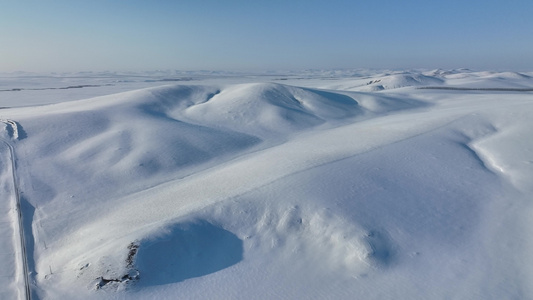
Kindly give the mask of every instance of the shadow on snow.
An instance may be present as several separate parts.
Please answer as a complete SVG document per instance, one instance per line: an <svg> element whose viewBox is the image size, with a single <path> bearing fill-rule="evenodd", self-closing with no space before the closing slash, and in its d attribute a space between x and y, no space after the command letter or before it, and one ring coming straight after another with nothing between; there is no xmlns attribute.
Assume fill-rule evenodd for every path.
<svg viewBox="0 0 533 300"><path fill-rule="evenodd" d="M232 233L205 221L187 223L175 225L156 237L141 241L137 255L136 264L141 276L138 285L145 286L152 286L180 282L192 278L208 275L224 269L236 264L243 259L243 242Z"/></svg>

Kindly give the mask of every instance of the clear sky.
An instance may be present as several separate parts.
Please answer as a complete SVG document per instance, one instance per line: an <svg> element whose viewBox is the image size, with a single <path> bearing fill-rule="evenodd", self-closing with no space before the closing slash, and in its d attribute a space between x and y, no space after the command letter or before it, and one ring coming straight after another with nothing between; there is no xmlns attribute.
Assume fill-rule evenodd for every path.
<svg viewBox="0 0 533 300"><path fill-rule="evenodd" d="M323 68L467 68L489 70L533 70L533 0L446 0L354 0L350 1L330 0L189 0L147 0L143 1L131 0L0 0L0 72L21 71L132 71L166 69L193 70L263 70Z"/></svg>

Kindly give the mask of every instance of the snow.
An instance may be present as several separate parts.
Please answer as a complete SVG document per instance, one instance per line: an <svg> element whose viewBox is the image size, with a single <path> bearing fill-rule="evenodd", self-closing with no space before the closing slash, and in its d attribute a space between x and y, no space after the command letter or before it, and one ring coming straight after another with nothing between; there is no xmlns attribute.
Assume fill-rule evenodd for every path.
<svg viewBox="0 0 533 300"><path fill-rule="evenodd" d="M12 181L11 176L11 155L8 147L5 143L0 143L0 152L1 156L0 165L0 187L3 200L0 207L0 241L0 263L2 266L0 273L0 279L2 283L2 288L0 291L0 298L5 299L16 299L23 290L20 290L20 283L22 279L17 264L18 260L17 257L20 253L19 241L17 238L18 222L16 222L15 201Z"/></svg>
<svg viewBox="0 0 533 300"><path fill-rule="evenodd" d="M530 219L533 188L532 92L533 74L509 72L480 72L461 69L424 71L310 71L298 73L255 74L162 72L155 74L3 74L0 79L0 118L5 126L2 139L15 149L16 173L21 199L32 294L35 299L148 299L356 299L533 299L532 232ZM16 214L9 215L12 198L3 198L1 244L8 255L3 265L12 265L14 270L1 273L1 295L22 295L22 272L17 254ZM9 195L12 179L8 149L2 151L0 182Z"/></svg>

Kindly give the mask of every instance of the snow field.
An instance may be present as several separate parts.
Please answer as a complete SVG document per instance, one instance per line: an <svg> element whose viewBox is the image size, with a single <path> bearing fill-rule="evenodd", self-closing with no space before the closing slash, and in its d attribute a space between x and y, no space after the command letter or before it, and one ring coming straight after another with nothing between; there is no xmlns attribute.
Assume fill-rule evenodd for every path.
<svg viewBox="0 0 533 300"><path fill-rule="evenodd" d="M16 140L19 179L25 199L33 207L32 232L34 239L34 293L41 298L101 299L105 298L278 299L368 299L531 298L531 232L530 227L533 148L530 135L532 106L530 92L490 91L420 90L414 86L442 85L446 86L490 87L496 82L502 88L531 86L530 76L513 73L440 72L383 74L364 79L384 86L378 93L349 88L350 79L304 81L308 85L329 86L329 90L272 83L257 83L166 86L38 107L13 108L3 111L2 118L16 121L26 138Z"/></svg>

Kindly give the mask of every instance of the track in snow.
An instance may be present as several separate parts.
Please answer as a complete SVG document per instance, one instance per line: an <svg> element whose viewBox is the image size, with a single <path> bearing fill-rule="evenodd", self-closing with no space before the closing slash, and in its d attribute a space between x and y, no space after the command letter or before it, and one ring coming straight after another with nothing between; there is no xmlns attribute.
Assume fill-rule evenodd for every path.
<svg viewBox="0 0 533 300"><path fill-rule="evenodd" d="M4 140L0 139L1 144L0 151L1 155L0 166L0 185L3 197L0 201L0 221L1 227L0 240L2 241L0 251L0 263L2 266L2 271L0 277L3 284L0 287L0 297L3 299L31 299L31 293L29 281L26 246L23 225L21 206L15 170L15 156L13 146Z"/></svg>

